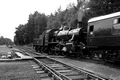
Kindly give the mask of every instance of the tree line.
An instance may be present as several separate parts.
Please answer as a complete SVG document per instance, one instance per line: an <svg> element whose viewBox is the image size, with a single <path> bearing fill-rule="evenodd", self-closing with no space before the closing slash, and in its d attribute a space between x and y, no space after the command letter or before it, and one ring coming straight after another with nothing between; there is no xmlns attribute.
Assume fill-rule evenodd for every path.
<svg viewBox="0 0 120 80"><path fill-rule="evenodd" d="M21 45L33 43L34 38L38 38L40 34L41 34L47 29L56 29L60 28L61 24L64 23L70 27L75 27L77 26L78 18L79 17L78 14L80 8L82 8L84 11L84 15L82 20L83 24L83 27L86 28L87 26L87 22L90 18L103 15L109 14L111 13L120 11L120 0L77 0L77 5L73 4L75 3L70 3L66 8L65 10L61 10L61 7L57 8L59 9L53 13L49 14L51 15L46 15L43 13L39 13L41 12L36 11L32 14L29 15L29 18L27 23L25 24L20 24L16 29L14 39L15 44Z"/></svg>
<svg viewBox="0 0 120 80"><path fill-rule="evenodd" d="M13 44L12 40L8 38L4 38L2 35L0 38L0 45L12 45Z"/></svg>

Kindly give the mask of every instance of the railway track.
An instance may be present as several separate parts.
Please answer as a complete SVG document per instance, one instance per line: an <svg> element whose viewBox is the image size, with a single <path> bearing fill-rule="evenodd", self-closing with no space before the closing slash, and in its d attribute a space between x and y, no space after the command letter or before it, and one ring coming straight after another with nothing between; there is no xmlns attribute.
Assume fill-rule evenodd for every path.
<svg viewBox="0 0 120 80"><path fill-rule="evenodd" d="M19 49L20 50L24 52L25 54L33 57L42 56L46 56L48 54L43 53L45 54L41 54L37 52L30 48L24 47L18 47Z"/></svg>
<svg viewBox="0 0 120 80"><path fill-rule="evenodd" d="M48 80L113 80L108 78L107 78L94 73L88 71L80 68L78 68L74 66L72 66L68 64L61 62L49 57L50 56L43 56L41 57L33 57L33 61L34 60L36 64L31 66L36 69L34 70L38 70L37 73L38 73L43 76L42 77L42 78L46 78ZM27 53L27 54L31 56L31 55Z"/></svg>
<svg viewBox="0 0 120 80"><path fill-rule="evenodd" d="M35 59L34 59L30 61L31 65L36 72L36 73L40 75L40 80L64 80L56 74L48 67L43 63Z"/></svg>
<svg viewBox="0 0 120 80"><path fill-rule="evenodd" d="M98 75L88 71L81 69L79 69L70 65L66 64L63 63L56 60L52 59L48 57L35 57L37 58L33 58L38 62L39 62L43 64L57 75L63 79L61 80L111 80L113 79L109 79Z"/></svg>

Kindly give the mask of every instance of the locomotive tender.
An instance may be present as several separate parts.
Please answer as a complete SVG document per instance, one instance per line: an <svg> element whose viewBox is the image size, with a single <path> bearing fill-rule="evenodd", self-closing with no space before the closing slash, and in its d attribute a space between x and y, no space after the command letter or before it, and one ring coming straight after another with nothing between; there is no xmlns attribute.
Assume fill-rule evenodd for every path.
<svg viewBox="0 0 120 80"><path fill-rule="evenodd" d="M62 28L64 29L52 29L44 31L42 35L38 38L40 39L34 39L34 42L33 47L34 47L36 51L45 52L50 53L48 54L53 54L53 53L57 54L66 55L73 55L78 58L87 57L93 58L97 58L102 59L108 61L120 61L120 12L115 12L117 13L114 13L106 15L93 18L88 21L87 33L82 27L74 28L74 29L67 27Z"/></svg>

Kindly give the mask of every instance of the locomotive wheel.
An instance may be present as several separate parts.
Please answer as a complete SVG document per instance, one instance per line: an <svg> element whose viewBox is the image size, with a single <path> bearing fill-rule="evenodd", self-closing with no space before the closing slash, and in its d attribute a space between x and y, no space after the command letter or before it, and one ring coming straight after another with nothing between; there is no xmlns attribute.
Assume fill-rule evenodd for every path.
<svg viewBox="0 0 120 80"><path fill-rule="evenodd" d="M92 53L90 55L90 59L99 59L99 54L94 51L92 51Z"/></svg>
<svg viewBox="0 0 120 80"><path fill-rule="evenodd" d="M40 47L38 47L38 52L41 52Z"/></svg>
<svg viewBox="0 0 120 80"><path fill-rule="evenodd" d="M104 51L90 51L89 54L89 58L91 59L100 60L104 60L105 54L104 56Z"/></svg>
<svg viewBox="0 0 120 80"><path fill-rule="evenodd" d="M91 51L89 51L88 56L90 59L93 59L93 52Z"/></svg>
<svg viewBox="0 0 120 80"><path fill-rule="evenodd" d="M55 46L55 49L54 54L56 55L60 55L61 53L61 48L60 50L61 46L62 45L58 44Z"/></svg>
<svg viewBox="0 0 120 80"><path fill-rule="evenodd" d="M59 51L55 50L54 53L55 55L59 55Z"/></svg>
<svg viewBox="0 0 120 80"><path fill-rule="evenodd" d="M101 60L105 61L106 56L105 51L103 51Z"/></svg>
<svg viewBox="0 0 120 80"><path fill-rule="evenodd" d="M51 51L49 49L48 54L49 55L51 55Z"/></svg>
<svg viewBox="0 0 120 80"><path fill-rule="evenodd" d="M67 56L67 53L63 51L62 51L59 53L63 56Z"/></svg>
<svg viewBox="0 0 120 80"><path fill-rule="evenodd" d="M41 53L44 53L44 47L41 48Z"/></svg>
<svg viewBox="0 0 120 80"><path fill-rule="evenodd" d="M83 57L83 52L81 51L78 52L77 51L75 57L78 59L82 59Z"/></svg>
<svg viewBox="0 0 120 80"><path fill-rule="evenodd" d="M102 59L103 57L103 53L98 53L98 55L97 55L99 59Z"/></svg>
<svg viewBox="0 0 120 80"><path fill-rule="evenodd" d="M64 51L61 52L62 56L69 56L68 52L62 52Z"/></svg>
<svg viewBox="0 0 120 80"><path fill-rule="evenodd" d="M49 55L53 55L54 53L54 48L53 47L49 47L48 52Z"/></svg>
<svg viewBox="0 0 120 80"><path fill-rule="evenodd" d="M38 51L38 47L36 45L35 49L37 53Z"/></svg>
<svg viewBox="0 0 120 80"><path fill-rule="evenodd" d="M53 50L49 50L48 53L50 55L51 55L55 52Z"/></svg>
<svg viewBox="0 0 120 80"><path fill-rule="evenodd" d="M37 48L35 46L35 50L37 53Z"/></svg>
<svg viewBox="0 0 120 80"><path fill-rule="evenodd" d="M41 52L41 47L38 47L38 52L42 53Z"/></svg>

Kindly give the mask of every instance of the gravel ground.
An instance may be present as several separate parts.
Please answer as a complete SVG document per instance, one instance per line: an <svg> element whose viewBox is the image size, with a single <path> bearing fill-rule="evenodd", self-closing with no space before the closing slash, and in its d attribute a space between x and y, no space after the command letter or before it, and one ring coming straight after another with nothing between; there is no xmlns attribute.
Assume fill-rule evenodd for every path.
<svg viewBox="0 0 120 80"><path fill-rule="evenodd" d="M33 69L28 61L23 61L25 62L21 61L22 62L19 61L17 62L1 62L0 65L0 80L40 80L40 79L39 75L35 73L34 69Z"/></svg>
<svg viewBox="0 0 120 80"><path fill-rule="evenodd" d="M111 78L115 80L120 80L120 69L113 68L108 66L103 66L105 65L92 63L81 61L75 60L64 58L55 58L53 59L59 60L68 64L71 64L78 67L85 69L98 74L103 76Z"/></svg>

